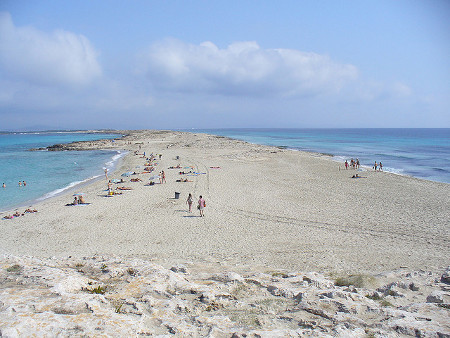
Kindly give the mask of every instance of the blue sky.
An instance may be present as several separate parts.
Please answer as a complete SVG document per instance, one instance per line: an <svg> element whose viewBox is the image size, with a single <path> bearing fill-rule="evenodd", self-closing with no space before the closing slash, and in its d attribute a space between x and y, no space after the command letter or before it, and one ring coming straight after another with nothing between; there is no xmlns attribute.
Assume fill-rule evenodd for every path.
<svg viewBox="0 0 450 338"><path fill-rule="evenodd" d="M78 129L107 128L154 129L255 127L450 127L450 0L414 1L170 1L43 1L1 0L0 8L0 130L35 129Z"/></svg>

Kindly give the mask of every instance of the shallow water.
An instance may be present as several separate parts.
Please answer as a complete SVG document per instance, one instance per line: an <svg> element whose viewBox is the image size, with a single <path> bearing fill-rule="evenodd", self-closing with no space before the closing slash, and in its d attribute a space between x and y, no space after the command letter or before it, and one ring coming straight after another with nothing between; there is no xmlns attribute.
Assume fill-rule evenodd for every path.
<svg viewBox="0 0 450 338"><path fill-rule="evenodd" d="M37 199L49 198L67 189L100 176L104 174L104 168L112 169L116 160L122 155L118 152L101 150L91 151L28 151L32 148L39 148L61 143L69 143L75 141L82 141L104 139L111 139L121 136L116 134L74 133L11 133L7 134L0 134L0 184L5 183L6 188L0 188L0 210L5 210L16 206L23 205ZM26 186L19 186L19 181L26 181Z"/></svg>

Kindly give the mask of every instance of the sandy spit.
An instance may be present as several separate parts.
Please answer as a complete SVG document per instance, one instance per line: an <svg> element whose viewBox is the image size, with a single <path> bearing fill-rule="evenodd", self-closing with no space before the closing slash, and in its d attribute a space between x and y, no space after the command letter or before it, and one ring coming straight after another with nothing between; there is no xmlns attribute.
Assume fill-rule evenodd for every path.
<svg viewBox="0 0 450 338"><path fill-rule="evenodd" d="M115 142L90 142L82 145L87 148L116 148L130 151L109 179L120 179L123 172L134 171L138 174L125 178L124 184L113 184L113 188L124 186L133 188L120 195L106 198L107 181L101 180L83 188L88 205L69 207L73 192L33 205L39 211L9 220L1 220L0 253L19 256L56 257L105 255L145 259L169 267L177 263L187 263L212 270L231 266L234 271L316 271L327 274L358 273L374 274L397 269L443 271L449 264L450 185L386 173L368 171L359 173L367 178L351 179L354 173L323 155L250 144L218 136L170 131L120 131L129 135ZM189 214L186 202L188 193L192 193L196 202L201 194L206 200L205 218L199 217L197 210ZM153 174L142 173L148 156L152 154L162 154ZM158 173L165 170L167 183L148 186L150 176ZM200 175L179 175L180 171L195 171ZM130 182L130 178L140 178L143 182ZM184 177L193 182L175 182ZM180 193L180 199L174 199L175 191ZM11 214L13 210L2 213L0 217ZM182 169L168 169L179 165Z"/></svg>

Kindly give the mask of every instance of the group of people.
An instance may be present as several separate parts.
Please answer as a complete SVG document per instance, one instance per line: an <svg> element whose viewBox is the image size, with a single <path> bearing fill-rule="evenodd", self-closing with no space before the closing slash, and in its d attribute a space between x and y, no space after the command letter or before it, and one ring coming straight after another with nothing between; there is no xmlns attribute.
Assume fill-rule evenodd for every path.
<svg viewBox="0 0 450 338"><path fill-rule="evenodd" d="M200 217L204 217L204 208L206 207L206 203L204 198L203 198L201 194L199 197L197 209L198 209L200 213ZM191 193L189 193L186 203L188 204L189 208L189 212L192 213L192 207L194 199Z"/></svg>
<svg viewBox="0 0 450 338"><path fill-rule="evenodd" d="M23 186L24 188L27 184L26 181L18 181L18 186L21 187ZM6 188L6 184L4 182L2 185L2 188Z"/></svg>
<svg viewBox="0 0 450 338"><path fill-rule="evenodd" d="M376 172L377 171L377 167L379 171L383 171L383 165L381 161L377 164L376 160L373 167L373 168Z"/></svg>
<svg viewBox="0 0 450 338"><path fill-rule="evenodd" d="M164 183L168 183L166 181L166 176L164 170L159 173L159 178L160 184Z"/></svg>
<svg viewBox="0 0 450 338"><path fill-rule="evenodd" d="M360 163L358 157L355 161L353 158L350 161L350 165L347 160L345 161L344 166L345 164L345 169L348 169L350 167L354 169L359 169L360 165Z"/></svg>
<svg viewBox="0 0 450 338"><path fill-rule="evenodd" d="M344 162L345 169L351 168L355 169L359 169L360 167L360 162L358 158L357 157L355 161L352 157L349 164L348 160L345 160L345 164ZM381 161L378 163L375 161L373 168L376 171L382 171L383 169L383 165Z"/></svg>
<svg viewBox="0 0 450 338"><path fill-rule="evenodd" d="M80 196L75 196L73 202L69 204L66 205L68 206L83 204L87 204L84 199L83 195L78 195Z"/></svg>
<svg viewBox="0 0 450 338"><path fill-rule="evenodd" d="M149 158L147 158L145 152L143 154L147 161L145 166L152 167L149 171L153 171L154 170L153 166L158 164L153 162L157 156L160 160L162 156L161 154L156 155L156 156L152 153ZM197 208L199 211L200 217L204 217L204 210L206 206L205 200L200 194L198 201ZM192 207L194 203L194 199L191 193L189 193L186 203L188 204L189 209L189 213L192 213ZM166 175L164 170L159 172L159 183L161 184L166 183ZM181 178L175 181L179 182L193 182L185 178L186 179ZM182 168L180 164L176 166L169 167L169 169L178 169ZM108 191L112 191L111 180L108 183ZM131 181L136 182L141 181L140 179L131 179ZM183 171L178 173L181 175L184 174L189 174ZM134 155L142 155L137 150ZM152 185L155 183L152 181L148 184ZM190 174L193 171L189 171ZM106 176L106 169L105 174Z"/></svg>
<svg viewBox="0 0 450 338"><path fill-rule="evenodd" d="M4 219L12 219L16 217L24 216L27 213L34 213L39 212L35 209L28 208L22 213L18 213L20 212L16 210L14 214L10 215L7 215L2 218Z"/></svg>

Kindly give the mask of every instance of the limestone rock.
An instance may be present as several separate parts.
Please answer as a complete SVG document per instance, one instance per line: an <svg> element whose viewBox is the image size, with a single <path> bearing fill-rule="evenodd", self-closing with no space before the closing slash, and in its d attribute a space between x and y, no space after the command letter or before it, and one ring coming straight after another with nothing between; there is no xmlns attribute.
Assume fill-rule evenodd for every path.
<svg viewBox="0 0 450 338"><path fill-rule="evenodd" d="M438 291L434 291L434 292L427 296L427 297L426 301L429 303L437 303L442 304L444 301L444 295L442 292Z"/></svg>
<svg viewBox="0 0 450 338"><path fill-rule="evenodd" d="M0 331L2 336L136 336L243 337L362 337L366 336L393 337L408 335L428 337L447 337L450 331L447 285L441 282L442 273L422 271L394 272L378 276L381 288L362 286L354 287L334 285L334 280L316 272L301 273L297 272L239 274L233 271L224 271L218 274L193 270L181 265L167 269L144 260L101 257L39 259L31 257L18 257L3 254L0 258ZM415 291L420 284L420 292Z"/></svg>

